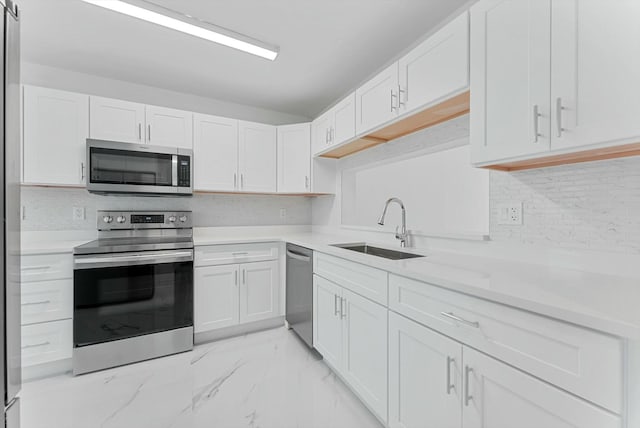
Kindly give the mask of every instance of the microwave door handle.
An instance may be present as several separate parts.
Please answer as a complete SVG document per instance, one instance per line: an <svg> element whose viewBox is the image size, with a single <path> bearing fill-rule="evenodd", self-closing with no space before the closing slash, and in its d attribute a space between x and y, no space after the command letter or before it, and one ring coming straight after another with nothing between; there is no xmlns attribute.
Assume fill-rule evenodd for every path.
<svg viewBox="0 0 640 428"><path fill-rule="evenodd" d="M178 184L178 156L176 155L172 155L172 186L177 188Z"/></svg>

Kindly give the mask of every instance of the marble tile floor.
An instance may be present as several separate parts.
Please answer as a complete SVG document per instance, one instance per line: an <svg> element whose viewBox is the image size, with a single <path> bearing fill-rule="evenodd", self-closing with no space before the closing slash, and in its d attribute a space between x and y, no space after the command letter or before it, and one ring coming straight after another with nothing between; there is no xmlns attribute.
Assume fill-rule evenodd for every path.
<svg viewBox="0 0 640 428"><path fill-rule="evenodd" d="M240 428L381 428L379 422L318 357L307 349L295 335L284 327L197 346L194 351L76 377L69 374L25 383L21 393L21 428Z"/></svg>

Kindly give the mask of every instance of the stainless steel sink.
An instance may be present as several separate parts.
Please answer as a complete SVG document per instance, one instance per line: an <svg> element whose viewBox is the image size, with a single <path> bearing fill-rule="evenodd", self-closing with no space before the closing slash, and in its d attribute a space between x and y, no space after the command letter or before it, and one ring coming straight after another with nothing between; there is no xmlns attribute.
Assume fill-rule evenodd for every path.
<svg viewBox="0 0 640 428"><path fill-rule="evenodd" d="M426 257L422 255L398 251L377 247L368 245L364 243L352 243L348 244L333 244L332 246L341 248L362 253L393 260L398 260L415 258Z"/></svg>

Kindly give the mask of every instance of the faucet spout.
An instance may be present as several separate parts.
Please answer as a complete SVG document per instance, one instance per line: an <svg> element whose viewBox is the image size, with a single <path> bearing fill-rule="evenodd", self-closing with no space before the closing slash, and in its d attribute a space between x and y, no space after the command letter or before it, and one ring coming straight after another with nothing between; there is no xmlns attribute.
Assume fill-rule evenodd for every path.
<svg viewBox="0 0 640 428"><path fill-rule="evenodd" d="M403 203L400 199L396 197L392 197L387 200L384 207L382 214L379 219L378 224L380 225L384 225L386 213L388 208L390 204L394 202L398 204L402 211L402 224L399 233L396 227L396 239L400 240L401 247L405 247L407 242L408 234L406 228L406 212L405 207Z"/></svg>

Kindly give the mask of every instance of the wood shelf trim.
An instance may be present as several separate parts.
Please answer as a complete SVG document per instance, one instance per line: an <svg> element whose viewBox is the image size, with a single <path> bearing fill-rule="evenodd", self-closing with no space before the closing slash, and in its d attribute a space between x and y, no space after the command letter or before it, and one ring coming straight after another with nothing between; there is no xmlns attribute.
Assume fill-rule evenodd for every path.
<svg viewBox="0 0 640 428"><path fill-rule="evenodd" d="M352 141L320 155L319 157L338 159L370 148L413 133L469 113L470 109L470 92L468 90L432 106L403 118L369 134L360 137Z"/></svg>
<svg viewBox="0 0 640 428"><path fill-rule="evenodd" d="M508 162L484 166L480 168L509 172L571 164L619 158L635 156L640 156L640 142L618 146L586 150L570 153L546 156L527 160L512 162Z"/></svg>

